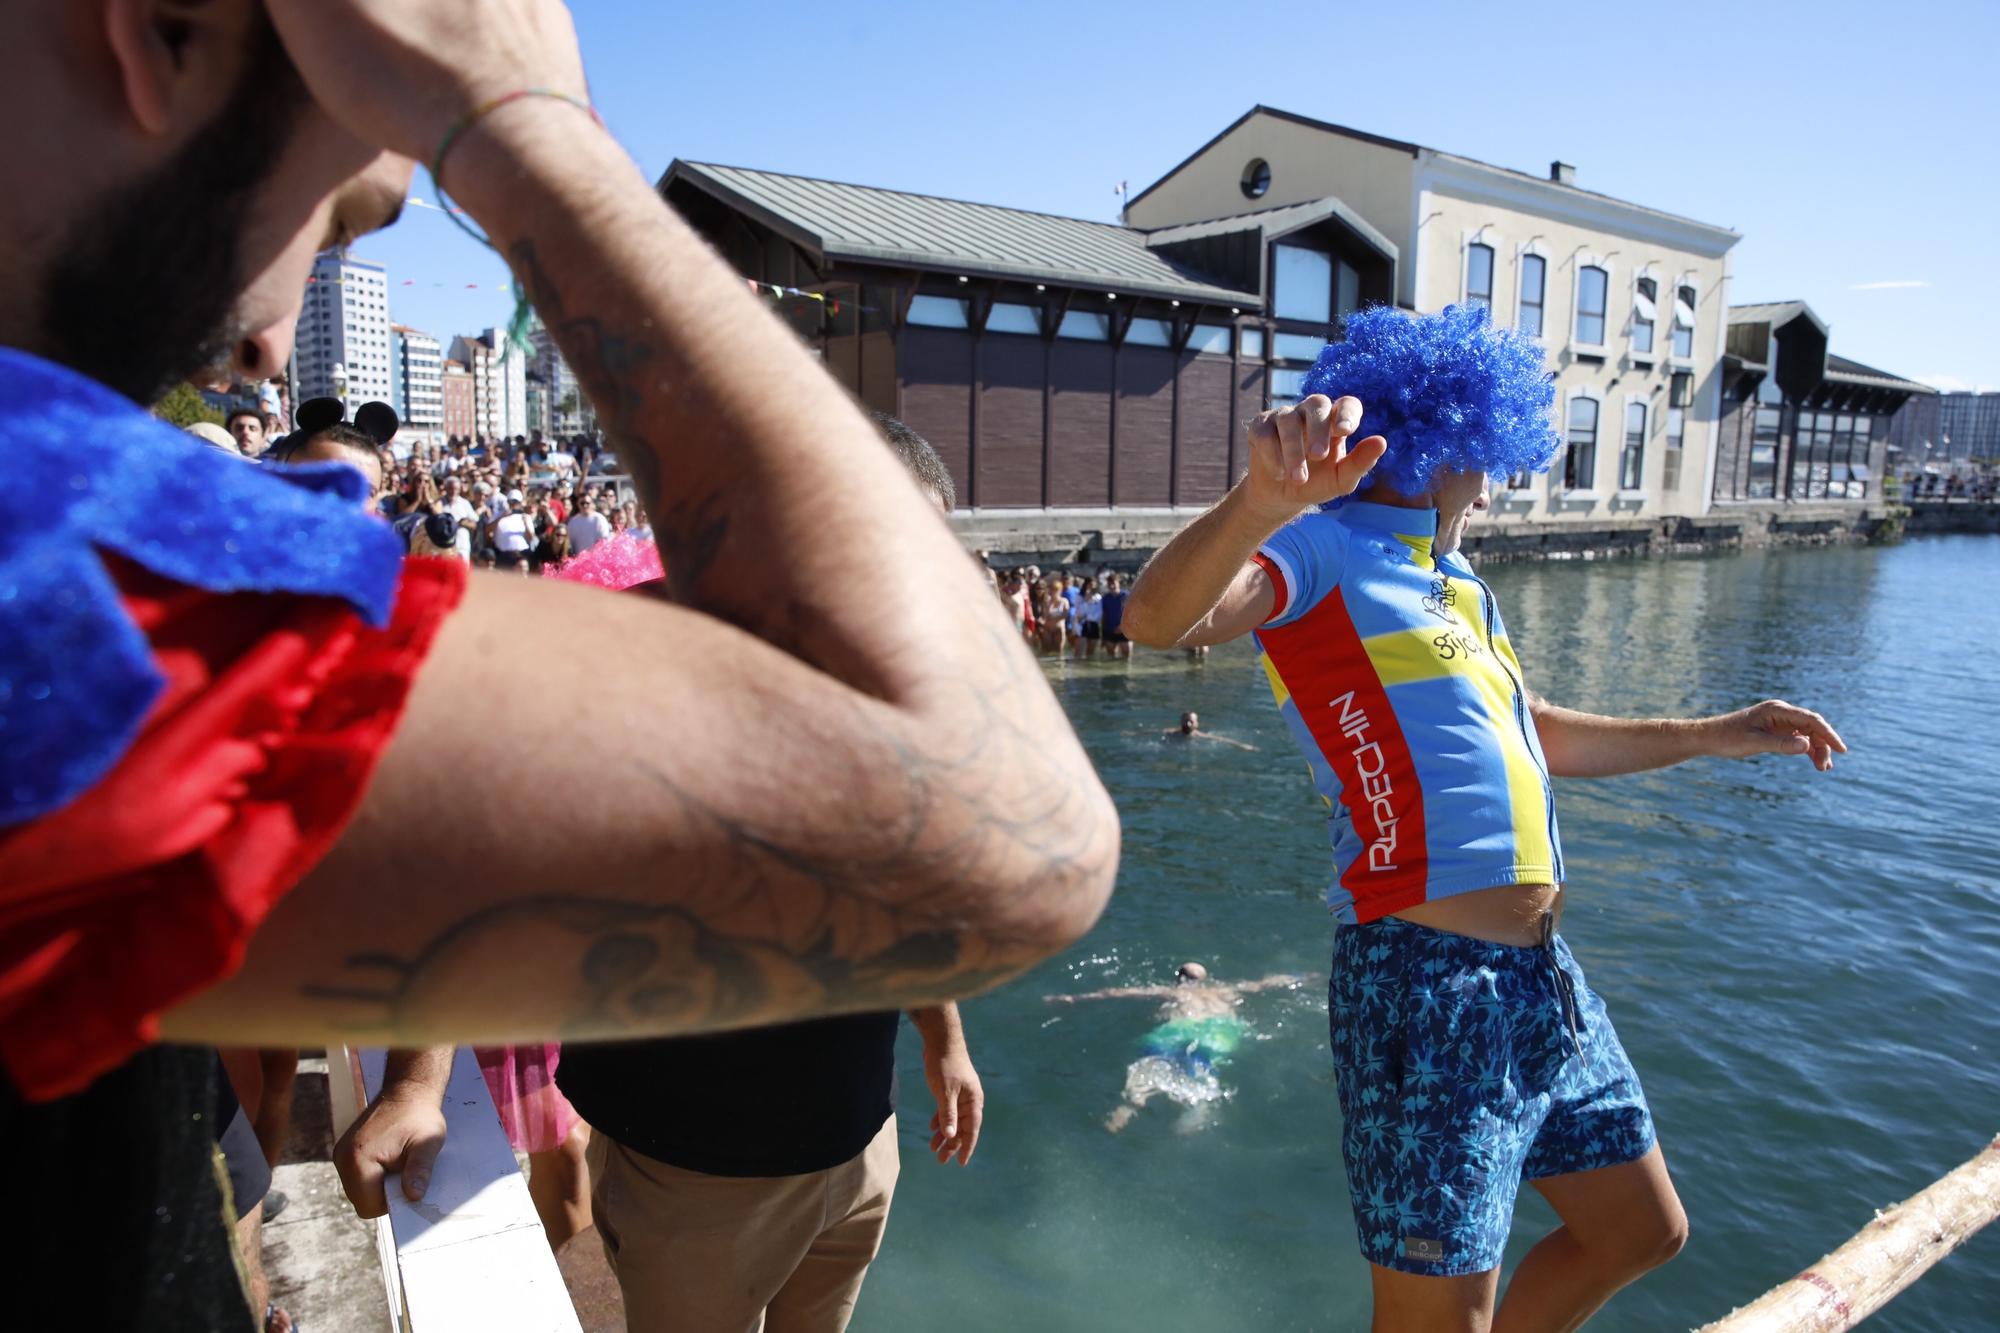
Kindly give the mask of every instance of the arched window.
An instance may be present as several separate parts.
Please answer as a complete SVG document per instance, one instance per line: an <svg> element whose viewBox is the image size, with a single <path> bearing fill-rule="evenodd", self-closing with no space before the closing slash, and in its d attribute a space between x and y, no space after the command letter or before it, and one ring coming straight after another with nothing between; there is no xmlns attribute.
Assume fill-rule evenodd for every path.
<svg viewBox="0 0 2000 1333"><path fill-rule="evenodd" d="M1629 402L1627 407L1624 440L1620 455L1619 488L1623 491L1638 491L1644 488L1644 454L1647 423L1647 406L1642 402Z"/></svg>
<svg viewBox="0 0 2000 1333"><path fill-rule="evenodd" d="M1577 294L1576 341L1583 345L1600 346L1605 342L1608 277L1606 269L1591 265L1582 267L1579 272Z"/></svg>
<svg viewBox="0 0 2000 1333"><path fill-rule="evenodd" d="M1539 338L1543 332L1544 295L1546 272L1546 261L1541 255L1525 254L1520 259L1520 291L1517 327L1521 333Z"/></svg>
<svg viewBox="0 0 2000 1333"><path fill-rule="evenodd" d="M1599 405L1596 400L1578 395L1572 398L1569 405L1564 466L1564 486L1566 490L1590 490L1594 482Z"/></svg>
<svg viewBox="0 0 2000 1333"><path fill-rule="evenodd" d="M1491 308L1493 289L1494 251L1492 247L1483 243L1474 243L1468 247L1467 260L1465 302L1469 305Z"/></svg>

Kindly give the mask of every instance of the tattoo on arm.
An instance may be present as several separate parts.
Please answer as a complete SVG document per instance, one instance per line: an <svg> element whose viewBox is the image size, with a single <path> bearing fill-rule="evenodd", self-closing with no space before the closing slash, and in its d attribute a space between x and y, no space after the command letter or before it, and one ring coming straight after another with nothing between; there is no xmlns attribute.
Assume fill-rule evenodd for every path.
<svg viewBox="0 0 2000 1333"><path fill-rule="evenodd" d="M956 755L917 749L881 728L894 760L880 767L903 785L888 797L902 817L868 852L828 853L776 816L765 826L711 805L687 778L654 761L639 761L626 779L658 786L699 849L661 867L661 902L549 893L502 901L465 915L408 953L368 952L350 956L341 975L304 986L302 994L332 1007L336 1024L391 1045L434 1039L464 1026L468 995L492 997L481 1006L497 1031L578 1039L670 1034L791 1019L836 1010L909 1007L985 989L1018 973L1035 957L1033 942L959 928L963 905L953 882L1003 884L1022 901L1055 901L1103 871L1116 843L1098 834L1050 832L1092 826L1066 816L1089 779L1046 759L1035 739L991 702L1012 659L997 654L989 677L963 683L965 750ZM493 979L511 958L543 971L535 986L511 988ZM993 773L1023 773L1017 791L992 790ZM897 885L954 885L946 890L897 890Z"/></svg>

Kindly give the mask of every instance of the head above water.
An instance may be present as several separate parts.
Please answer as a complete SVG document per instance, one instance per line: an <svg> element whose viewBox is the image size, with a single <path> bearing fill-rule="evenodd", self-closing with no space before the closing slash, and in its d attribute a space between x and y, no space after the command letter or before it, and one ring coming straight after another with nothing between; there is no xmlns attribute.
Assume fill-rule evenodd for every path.
<svg viewBox="0 0 2000 1333"><path fill-rule="evenodd" d="M1305 380L1304 393L1355 397L1363 406L1361 434L1385 436L1388 448L1363 485L1383 486L1401 497L1426 497L1451 474L1480 475L1546 471L1559 444L1551 419L1556 394L1539 345L1521 334L1493 327L1485 307L1452 306L1437 314L1417 315L1378 305L1347 317L1344 341L1326 346Z"/></svg>
<svg viewBox="0 0 2000 1333"><path fill-rule="evenodd" d="M1179 730L1184 734L1192 734L1199 729L1199 717L1194 711L1183 712L1180 718Z"/></svg>
<svg viewBox="0 0 2000 1333"><path fill-rule="evenodd" d="M1184 963L1177 969L1176 976L1177 982L1181 984L1197 984L1208 980L1208 970L1199 962L1189 961Z"/></svg>

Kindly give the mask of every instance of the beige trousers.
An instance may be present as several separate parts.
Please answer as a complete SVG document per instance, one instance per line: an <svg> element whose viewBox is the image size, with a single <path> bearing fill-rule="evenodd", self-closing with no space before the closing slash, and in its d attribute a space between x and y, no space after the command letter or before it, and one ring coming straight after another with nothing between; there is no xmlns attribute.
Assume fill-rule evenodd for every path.
<svg viewBox="0 0 2000 1333"><path fill-rule="evenodd" d="M626 1307L628 1333L842 1333L850 1318L868 1266L878 1252L899 1171L895 1118L892 1114L870 1144L852 1160L826 1170L797 1176L745 1178L714 1176L670 1166L627 1149L602 1132L593 1135L587 1152L595 1222Z"/></svg>

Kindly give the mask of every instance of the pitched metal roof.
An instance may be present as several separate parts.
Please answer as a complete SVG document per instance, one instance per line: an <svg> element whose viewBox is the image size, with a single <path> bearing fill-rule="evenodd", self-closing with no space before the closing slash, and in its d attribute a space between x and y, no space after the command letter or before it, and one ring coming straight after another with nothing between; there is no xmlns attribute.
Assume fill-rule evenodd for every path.
<svg viewBox="0 0 2000 1333"><path fill-rule="evenodd" d="M1398 258L1397 246L1337 197L1325 198L1203 221L1158 228L1144 234L1148 245L1155 246L1256 229L1268 236L1280 236L1328 218L1335 218L1392 262Z"/></svg>
<svg viewBox="0 0 2000 1333"><path fill-rule="evenodd" d="M1930 386L1883 371L1829 352L1827 360L1827 379L1836 381L1897 390L1910 393L1935 394L1939 391Z"/></svg>
<svg viewBox="0 0 2000 1333"><path fill-rule="evenodd" d="M1218 285L1208 276L1146 248L1146 234L1124 226L772 172L676 160L660 184L684 181L743 211L824 258L1257 307L1260 295Z"/></svg>
<svg viewBox="0 0 2000 1333"><path fill-rule="evenodd" d="M1803 314L1824 335L1828 329L1826 323L1802 300L1760 303L1730 306L1728 312L1728 323L1732 325L1747 324L1768 324L1775 328L1786 324Z"/></svg>

